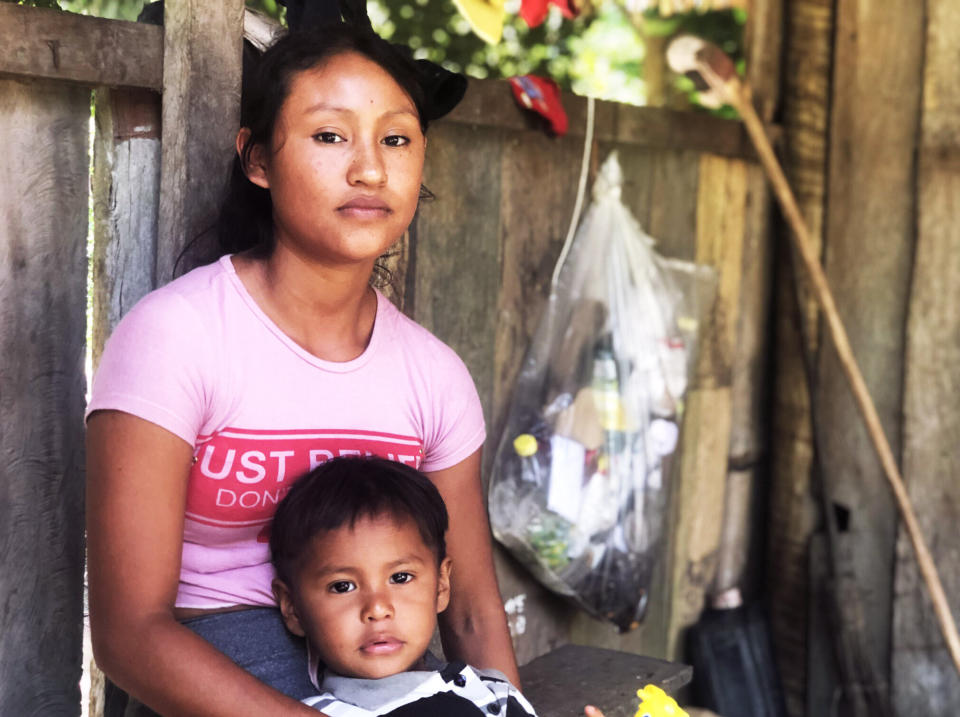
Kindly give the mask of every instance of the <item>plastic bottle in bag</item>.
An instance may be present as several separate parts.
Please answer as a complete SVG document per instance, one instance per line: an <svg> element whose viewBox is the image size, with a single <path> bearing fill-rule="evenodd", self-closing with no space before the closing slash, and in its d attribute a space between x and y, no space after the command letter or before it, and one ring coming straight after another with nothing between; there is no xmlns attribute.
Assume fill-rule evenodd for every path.
<svg viewBox="0 0 960 717"><path fill-rule="evenodd" d="M538 455L539 445L536 437L528 432L517 436L513 442L514 449L520 460L521 480L536 487L543 488L545 484L545 479Z"/></svg>
<svg viewBox="0 0 960 717"><path fill-rule="evenodd" d="M617 363L613 352L612 337L610 333L605 333L598 342L594 351L591 382L594 400L604 437L604 451L609 459L623 450L625 444L624 427L624 408L620 393L620 386Z"/></svg>

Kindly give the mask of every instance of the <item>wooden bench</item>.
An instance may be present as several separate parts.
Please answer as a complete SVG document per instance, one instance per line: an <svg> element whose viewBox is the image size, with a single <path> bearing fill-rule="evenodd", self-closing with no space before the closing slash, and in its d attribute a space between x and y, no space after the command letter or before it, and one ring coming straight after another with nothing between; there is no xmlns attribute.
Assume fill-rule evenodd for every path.
<svg viewBox="0 0 960 717"><path fill-rule="evenodd" d="M613 650L572 645L566 645L536 659L520 668L524 694L536 709L539 717L567 717L582 716L585 704L592 704L601 709L606 717L634 717L638 705L637 690L645 685L653 684L672 694L692 680L692 670L690 666Z"/></svg>

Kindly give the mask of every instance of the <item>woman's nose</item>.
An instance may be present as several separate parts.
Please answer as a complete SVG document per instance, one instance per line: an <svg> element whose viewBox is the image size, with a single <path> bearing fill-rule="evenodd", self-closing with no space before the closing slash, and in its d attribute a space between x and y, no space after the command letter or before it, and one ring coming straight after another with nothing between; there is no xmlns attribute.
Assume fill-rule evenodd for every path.
<svg viewBox="0 0 960 717"><path fill-rule="evenodd" d="M394 611L391 603L388 597L382 592L377 592L370 595L364 605L362 617L363 621L375 621L385 619L392 618Z"/></svg>
<svg viewBox="0 0 960 717"><path fill-rule="evenodd" d="M348 172L348 182L352 185L380 186L386 182L386 169L380 149L379 143L357 142Z"/></svg>

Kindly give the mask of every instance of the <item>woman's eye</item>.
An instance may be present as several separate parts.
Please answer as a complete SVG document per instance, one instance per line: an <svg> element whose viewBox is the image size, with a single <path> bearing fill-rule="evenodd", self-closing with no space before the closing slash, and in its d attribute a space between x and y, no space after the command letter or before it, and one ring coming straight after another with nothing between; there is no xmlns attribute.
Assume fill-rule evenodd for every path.
<svg viewBox="0 0 960 717"><path fill-rule="evenodd" d="M412 573L404 572L399 572L391 575L391 582L395 584L404 584L412 581L413 577Z"/></svg>
<svg viewBox="0 0 960 717"><path fill-rule="evenodd" d="M330 592L341 594L351 592L355 587L353 583L349 581L338 581L331 584L329 587Z"/></svg>
<svg viewBox="0 0 960 717"><path fill-rule="evenodd" d="M322 143L330 144L344 142L344 138L334 132L320 132L314 135L314 139Z"/></svg>
<svg viewBox="0 0 960 717"><path fill-rule="evenodd" d="M391 135L384 138L383 143L392 147L399 147L408 145L411 141L408 137L401 135Z"/></svg>

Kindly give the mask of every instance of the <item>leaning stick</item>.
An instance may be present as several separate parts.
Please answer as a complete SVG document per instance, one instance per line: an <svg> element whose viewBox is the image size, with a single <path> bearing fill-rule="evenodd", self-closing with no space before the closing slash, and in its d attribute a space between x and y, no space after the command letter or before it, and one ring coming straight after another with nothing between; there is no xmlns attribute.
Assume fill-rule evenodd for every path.
<svg viewBox="0 0 960 717"><path fill-rule="evenodd" d="M677 37L668 48L668 61L674 71L685 74L695 73L717 94L731 104L739 113L792 231L791 238L809 275L815 297L823 312L842 367L849 383L905 525L947 646L956 669L960 674L960 637L936 567L920 529L906 489L874 404L855 358L820 261L813 248L814 244L789 184L777 159L762 123L753 105L749 86L739 80L731 61L719 48L693 36Z"/></svg>

